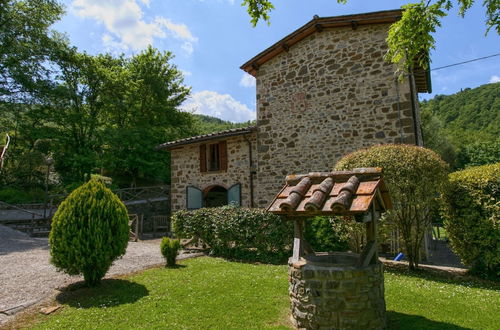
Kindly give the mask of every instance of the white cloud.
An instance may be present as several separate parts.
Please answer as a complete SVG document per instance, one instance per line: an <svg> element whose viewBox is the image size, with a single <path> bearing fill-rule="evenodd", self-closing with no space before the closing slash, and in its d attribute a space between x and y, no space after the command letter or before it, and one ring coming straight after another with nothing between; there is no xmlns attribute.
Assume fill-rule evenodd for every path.
<svg viewBox="0 0 500 330"><path fill-rule="evenodd" d="M495 75L491 76L491 77L489 81L489 83L495 83L500 82L500 76L496 75Z"/></svg>
<svg viewBox="0 0 500 330"><path fill-rule="evenodd" d="M126 44L116 41L110 34L106 33L104 33L101 38L101 39L106 50L107 51L125 51L129 48Z"/></svg>
<svg viewBox="0 0 500 330"><path fill-rule="evenodd" d="M189 29L186 25L182 23L178 24L174 23L169 19L162 17L158 17L154 20L157 24L166 28L172 33L175 38L189 41L194 42L198 40L196 37L194 37Z"/></svg>
<svg viewBox="0 0 500 330"><path fill-rule="evenodd" d="M182 110L193 113L207 115L234 122L242 122L256 119L256 113L246 105L241 103L228 94L222 94L212 91L205 90L193 94L189 100L181 106Z"/></svg>
<svg viewBox="0 0 500 330"><path fill-rule="evenodd" d="M255 87L256 85L256 79L252 76L247 73L243 73L243 74L239 83L241 87Z"/></svg>
<svg viewBox="0 0 500 330"><path fill-rule="evenodd" d="M185 54L191 55L193 53L194 49L193 44L190 42L185 42L181 45L181 49L187 53Z"/></svg>
<svg viewBox="0 0 500 330"><path fill-rule="evenodd" d="M189 55L193 50L193 43L197 41L197 38L193 36L188 27L182 23L175 23L168 19L163 17L156 17L153 21L147 22L144 18L144 13L138 2L139 1L148 7L150 0L73 0L71 10L76 16L93 19L104 26L107 32L103 34L102 39L105 46L109 48L118 48L122 50L130 49L135 50L141 50L153 44L155 38L165 38L169 36L191 44L187 51Z"/></svg>

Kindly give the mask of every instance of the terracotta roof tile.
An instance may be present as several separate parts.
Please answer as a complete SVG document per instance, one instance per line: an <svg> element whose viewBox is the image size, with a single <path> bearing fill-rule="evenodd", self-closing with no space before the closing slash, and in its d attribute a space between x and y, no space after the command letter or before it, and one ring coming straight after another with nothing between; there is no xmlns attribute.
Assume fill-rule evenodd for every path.
<svg viewBox="0 0 500 330"><path fill-rule="evenodd" d="M209 140L228 137L247 134L256 131L256 126L249 126L246 127L231 129L203 135L195 136L168 142L162 144L157 147L159 149L163 149L168 150L184 145L201 142Z"/></svg>
<svg viewBox="0 0 500 330"><path fill-rule="evenodd" d="M382 170L378 168L364 168L351 171L319 172L300 175L291 175L287 176L285 185L268 208L270 212L291 216L304 216L346 214L366 213L374 200L379 201L376 205L379 210L384 211L392 206L388 193L382 178Z"/></svg>

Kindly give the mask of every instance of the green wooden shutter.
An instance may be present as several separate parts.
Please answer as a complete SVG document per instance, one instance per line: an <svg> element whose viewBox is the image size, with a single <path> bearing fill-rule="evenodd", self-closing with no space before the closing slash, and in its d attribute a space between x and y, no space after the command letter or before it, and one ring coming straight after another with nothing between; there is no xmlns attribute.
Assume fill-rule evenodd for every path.
<svg viewBox="0 0 500 330"><path fill-rule="evenodd" d="M186 189L186 207L189 211L190 210L198 209L203 207L203 194L201 190L195 187L189 186Z"/></svg>
<svg viewBox="0 0 500 330"><path fill-rule="evenodd" d="M241 185L242 184L238 183L229 188L228 191L228 204L230 205L241 206Z"/></svg>

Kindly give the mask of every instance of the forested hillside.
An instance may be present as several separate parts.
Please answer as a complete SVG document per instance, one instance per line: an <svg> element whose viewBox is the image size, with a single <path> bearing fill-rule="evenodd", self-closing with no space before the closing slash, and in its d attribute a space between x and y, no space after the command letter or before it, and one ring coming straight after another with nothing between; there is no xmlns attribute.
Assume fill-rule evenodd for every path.
<svg viewBox="0 0 500 330"><path fill-rule="evenodd" d="M421 102L422 117L424 138L424 144L439 153L454 168L462 168L474 165L480 165L500 161L500 83L491 83L473 89L467 88L453 95L439 95L428 101Z"/></svg>
<svg viewBox="0 0 500 330"><path fill-rule="evenodd" d="M204 115L194 114L195 126L195 131L199 134L206 134L226 130L235 128L251 126L256 124L255 121L251 121L240 123L234 123L217 118L209 116Z"/></svg>

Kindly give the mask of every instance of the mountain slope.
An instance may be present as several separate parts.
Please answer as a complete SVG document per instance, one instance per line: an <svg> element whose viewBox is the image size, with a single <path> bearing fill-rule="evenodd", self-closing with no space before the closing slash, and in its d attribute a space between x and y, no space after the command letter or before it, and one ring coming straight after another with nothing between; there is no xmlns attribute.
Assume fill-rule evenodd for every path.
<svg viewBox="0 0 500 330"><path fill-rule="evenodd" d="M473 89L467 88L462 91L452 95L438 95L432 99L421 103L422 113L430 112L442 122L444 129L453 140L457 139L461 139L466 136L477 138L498 138L500 135L500 83L495 83L483 85Z"/></svg>
<svg viewBox="0 0 500 330"><path fill-rule="evenodd" d="M203 115L197 114L193 115L195 121L195 125L197 134L201 135L230 129L250 126L255 125L255 121L250 121L242 123L234 123L227 121L214 117Z"/></svg>
<svg viewBox="0 0 500 330"><path fill-rule="evenodd" d="M438 95L430 100L421 102L422 127L425 146L438 152L454 169L500 161L500 83L491 83L473 89L467 88L453 95Z"/></svg>

